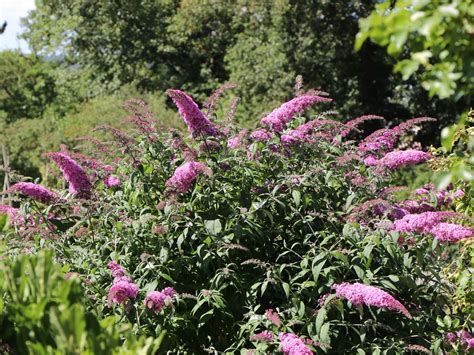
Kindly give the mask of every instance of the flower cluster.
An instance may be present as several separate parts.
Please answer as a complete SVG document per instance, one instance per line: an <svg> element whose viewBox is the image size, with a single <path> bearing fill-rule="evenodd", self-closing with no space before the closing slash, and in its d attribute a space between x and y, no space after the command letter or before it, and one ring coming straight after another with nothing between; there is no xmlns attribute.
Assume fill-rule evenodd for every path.
<svg viewBox="0 0 474 355"><path fill-rule="evenodd" d="M280 132L284 129L285 125L292 120L295 114L303 111L307 108L317 103L324 102L328 102L332 101L332 99L319 96L315 95L302 95L291 100L283 104L261 120L261 124L266 126L275 131Z"/></svg>
<svg viewBox="0 0 474 355"><path fill-rule="evenodd" d="M452 217L457 214L453 212L437 211L432 212L425 212L417 214L408 214L404 216L401 219L394 222L393 229L394 231L403 232L412 232L425 233L430 231L439 223L447 218Z"/></svg>
<svg viewBox="0 0 474 355"><path fill-rule="evenodd" d="M250 337L251 342L252 341L256 341L271 342L273 341L273 333L267 330L257 333Z"/></svg>
<svg viewBox="0 0 474 355"><path fill-rule="evenodd" d="M454 333L447 333L445 337L446 341L450 343L457 344L455 343L459 344L464 347L464 350L467 351L473 348L474 348L474 338L469 332L465 330L461 330Z"/></svg>
<svg viewBox="0 0 474 355"><path fill-rule="evenodd" d="M78 163L65 153L59 152L45 154L56 163L62 172L66 181L69 183L69 192L78 196L82 198L89 198L91 194L92 189L92 185L88 177L82 168L77 164Z"/></svg>
<svg viewBox="0 0 474 355"><path fill-rule="evenodd" d="M215 136L219 133L217 129L204 114L190 96L180 90L173 90L171 89L166 92L171 98L177 107L180 114L193 137L202 136Z"/></svg>
<svg viewBox="0 0 474 355"><path fill-rule="evenodd" d="M130 278L125 275L125 270L117 263L111 260L107 265L112 274L114 278L113 284L109 291L108 296L108 301L109 307L112 303L119 304L125 304L131 299L135 299L138 294L138 286L132 282Z"/></svg>
<svg viewBox="0 0 474 355"><path fill-rule="evenodd" d="M40 185L34 183L28 182L20 182L13 185L10 190L19 192L24 195L32 198L43 203L50 203L54 202L58 200L58 195L50 190Z"/></svg>
<svg viewBox="0 0 474 355"><path fill-rule="evenodd" d="M440 223L430 229L429 233L433 235L437 239L443 242L455 243L463 239L474 237L474 229L469 227L463 226L458 224L448 223Z"/></svg>
<svg viewBox="0 0 474 355"><path fill-rule="evenodd" d="M361 305L363 304L380 308L385 308L397 311L403 314L408 318L411 319L412 317L406 308L401 303L388 293L376 287L362 284L360 283L342 283L333 285L332 288L335 289L337 297L345 298L355 305Z"/></svg>
<svg viewBox="0 0 474 355"><path fill-rule="evenodd" d="M377 164L391 169L396 169L402 166L413 165L421 163L427 161L432 157L428 153L421 151L411 149L407 150L388 152L383 158L379 160Z"/></svg>
<svg viewBox="0 0 474 355"><path fill-rule="evenodd" d="M309 355L314 353L308 348L303 340L297 336L293 334L289 333L279 333L279 337L281 344L281 348L284 354L289 355Z"/></svg>
<svg viewBox="0 0 474 355"><path fill-rule="evenodd" d="M144 305L148 308L152 310L157 313L161 311L164 306L171 306L172 298L176 295L176 291L171 287L167 287L161 291L153 291L149 293L146 297L144 301Z"/></svg>
<svg viewBox="0 0 474 355"><path fill-rule="evenodd" d="M110 289L108 295L108 302L110 306L112 303L119 304L124 304L131 299L135 299L138 294L138 286L131 282L125 280L119 281L114 283Z"/></svg>
<svg viewBox="0 0 474 355"><path fill-rule="evenodd" d="M212 175L212 172L205 164L197 162L186 162L181 166L177 168L171 178L166 181L166 186L171 189L183 193L189 190L196 177L201 173L207 174L208 176Z"/></svg>
<svg viewBox="0 0 474 355"><path fill-rule="evenodd" d="M270 140L272 137L272 133L264 129L258 129L250 134L250 138L254 140L255 141L260 141L264 142Z"/></svg>
<svg viewBox="0 0 474 355"><path fill-rule="evenodd" d="M117 187L121 185L121 182L119 178L114 176L109 176L104 179L104 185L108 188L113 188Z"/></svg>
<svg viewBox="0 0 474 355"><path fill-rule="evenodd" d="M272 323L278 327L282 326L281 325L281 321L278 313L272 309L267 309L265 312L265 314L266 318L272 322Z"/></svg>

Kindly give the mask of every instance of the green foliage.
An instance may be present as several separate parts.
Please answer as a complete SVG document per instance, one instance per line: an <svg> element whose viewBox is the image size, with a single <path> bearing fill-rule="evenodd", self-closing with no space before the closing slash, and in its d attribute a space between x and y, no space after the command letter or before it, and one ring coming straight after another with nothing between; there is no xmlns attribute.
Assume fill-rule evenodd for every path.
<svg viewBox="0 0 474 355"><path fill-rule="evenodd" d="M268 142L257 142L245 138L242 148L228 149L226 136L190 140L160 132L150 137L136 136L134 143L125 147L117 142L116 158L121 158L113 174L122 179L121 187L105 188L103 171L94 168L94 197L90 200L74 199L62 192L65 201L40 208L43 222L36 216L38 204L25 201L21 208L38 221L33 230L11 229L7 237L10 254L27 246L34 252L45 245L54 249L59 261L80 275L91 308L102 316L115 316L125 323L132 322L137 334L157 338L167 331L159 350L188 353L210 351L235 353L244 349L256 349L263 352L279 352L278 332L290 332L319 344L313 349L320 353L403 353L409 345L422 346L436 353L453 350L451 345L443 341L444 332L472 328L470 308L461 306L472 288L464 269L452 276L453 261L464 266L469 240L450 245L440 243L428 234L401 235L386 227L393 219L390 214L356 209L364 202L379 197L383 188L391 185L390 175L364 165L361 157L341 163L341 158L360 154L356 142L343 140L329 127L321 125L311 140L292 147L283 146L278 133ZM335 296L332 286L342 282L358 282L375 286L387 291L408 308L412 319L390 310L353 304ZM119 262L140 290L138 296L127 304L107 305L107 292L114 282L107 265L111 259ZM197 160L212 169L212 176L199 176L187 192L180 194L172 193L165 183L189 156L194 150ZM148 292L173 287L178 293L171 306L154 313L142 303ZM250 337L263 329L275 334L275 341L268 343L251 341ZM281 325L273 323L264 315L267 308L279 313ZM292 129L310 119L298 116L286 129ZM55 227L44 221L52 213ZM387 197L388 204L396 205L396 198ZM448 316L450 325L439 326ZM239 127L227 125L233 134ZM438 208L436 199L427 202ZM447 281L456 279L462 287ZM325 119L325 115L316 115L315 119ZM113 158L104 156L106 164Z"/></svg>
<svg viewBox="0 0 474 355"><path fill-rule="evenodd" d="M150 338L135 337L129 324L116 324L116 317L107 317L101 320L92 312L86 309L86 302L78 278L74 276L67 280L62 269L54 261L51 251L41 251L37 256L29 255L18 256L13 260L5 259L0 261L0 291L3 296L0 302L0 343L8 345L14 354L152 354L158 349L161 339L154 340Z"/></svg>
<svg viewBox="0 0 474 355"><path fill-rule="evenodd" d="M460 97L471 93L474 88L474 65L472 59L474 55L474 43L473 39L474 27L473 19L474 13L474 6L470 0L445 0L429 1L397 0L394 5L389 1L378 4L370 16L360 21L360 31L357 37L355 46L358 50L367 38L382 46L387 46L387 51L390 55L398 57L407 49L411 52L400 58L394 69L403 75L405 81L416 72L420 67L424 69L422 76L422 85L429 93L430 97L436 95L441 98Z"/></svg>
<svg viewBox="0 0 474 355"><path fill-rule="evenodd" d="M53 73L56 64L43 61L33 55L23 55L18 52L12 51L4 51L0 53L0 118L7 122L11 122L19 118L33 118L42 116L45 111L57 99L56 86Z"/></svg>

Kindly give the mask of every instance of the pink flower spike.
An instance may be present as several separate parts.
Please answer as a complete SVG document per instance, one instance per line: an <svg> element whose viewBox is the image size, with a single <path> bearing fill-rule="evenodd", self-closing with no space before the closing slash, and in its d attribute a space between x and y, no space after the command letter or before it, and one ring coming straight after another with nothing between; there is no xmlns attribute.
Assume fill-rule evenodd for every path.
<svg viewBox="0 0 474 355"><path fill-rule="evenodd" d="M432 157L427 153L422 151L416 150L406 150L402 151L395 151L387 153L379 162L380 165L392 169L396 169L403 166L420 164L430 159Z"/></svg>
<svg viewBox="0 0 474 355"><path fill-rule="evenodd" d="M104 179L104 185L108 188L113 188L117 187L121 185L121 182L119 178L114 176L108 176L108 177Z"/></svg>
<svg viewBox="0 0 474 355"><path fill-rule="evenodd" d="M433 235L437 239L442 242L455 243L459 241L465 239L474 237L474 229L469 227L451 223L439 223L428 232Z"/></svg>
<svg viewBox="0 0 474 355"><path fill-rule="evenodd" d="M201 163L197 162L187 162L182 165L176 169L172 177L166 181L166 186L171 189L183 193L189 190L196 177L201 173L211 176L213 172L207 166Z"/></svg>
<svg viewBox="0 0 474 355"><path fill-rule="evenodd" d="M272 133L271 133L264 129L260 129L251 133L250 136L254 141L259 141L264 142L270 140L272 137Z"/></svg>
<svg viewBox="0 0 474 355"><path fill-rule="evenodd" d="M180 114L193 137L204 136L214 136L218 135L218 130L210 121L199 108L192 98L182 91L169 89L167 93L171 98L177 107Z"/></svg>
<svg viewBox="0 0 474 355"><path fill-rule="evenodd" d="M273 333L267 330L257 333L250 337L251 342L252 341L256 341L271 342L273 341Z"/></svg>
<svg viewBox="0 0 474 355"><path fill-rule="evenodd" d="M281 321L278 313L272 309L267 309L265 312L265 314L266 318L272 322L272 323L278 327L282 326L281 325Z"/></svg>
<svg viewBox="0 0 474 355"><path fill-rule="evenodd" d="M69 192L76 195L81 198L89 198L91 194L92 185L88 177L84 171L77 163L77 162L65 153L59 152L55 152L51 153L48 153L45 155L56 163L62 172L65 179L69 184Z"/></svg>
<svg viewBox="0 0 474 355"><path fill-rule="evenodd" d="M360 305L364 304L378 308L386 308L400 312L408 318L411 319L412 317L406 308L401 303L388 293L376 287L358 283L342 283L333 285L332 288L336 290L336 297L345 298L355 305Z"/></svg>
<svg viewBox="0 0 474 355"><path fill-rule="evenodd" d="M314 353L308 348L303 340L297 336L293 334L289 333L279 333L279 337L281 344L281 349L285 355L310 355Z"/></svg>
<svg viewBox="0 0 474 355"><path fill-rule="evenodd" d="M32 198L43 203L50 203L58 200L59 199L58 195L45 187L34 183L28 182L20 182L13 185L10 190L19 192L24 195Z"/></svg>
<svg viewBox="0 0 474 355"><path fill-rule="evenodd" d="M281 132L286 124L292 120L294 115L298 113L302 112L309 107L317 103L324 102L328 102L332 101L332 99L319 96L315 95L302 95L291 100L283 104L279 107L274 110L268 115L261 120L261 124L266 126L275 131Z"/></svg>
<svg viewBox="0 0 474 355"><path fill-rule="evenodd" d="M132 298L135 299L138 294L138 287L136 284L126 281L119 281L112 286L109 291L108 298L108 302L110 306L111 303L122 304Z"/></svg>

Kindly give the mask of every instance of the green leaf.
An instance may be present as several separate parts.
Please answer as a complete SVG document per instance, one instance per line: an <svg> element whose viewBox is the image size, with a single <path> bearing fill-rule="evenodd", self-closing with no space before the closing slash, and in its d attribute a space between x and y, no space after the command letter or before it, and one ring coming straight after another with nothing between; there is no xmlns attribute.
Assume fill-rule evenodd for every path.
<svg viewBox="0 0 474 355"><path fill-rule="evenodd" d="M214 219L216 220L206 220L205 223L206 230L212 235L215 236L219 234L222 230L222 226L220 220L218 219Z"/></svg>
<svg viewBox="0 0 474 355"><path fill-rule="evenodd" d="M319 334L321 330L321 328L326 318L327 312L325 308L323 307L318 311L315 323L316 327L316 332Z"/></svg>
<svg viewBox="0 0 474 355"><path fill-rule="evenodd" d="M299 207L300 205L301 199L301 195L300 191L297 190L293 190L292 192L292 196L295 203L296 207Z"/></svg>

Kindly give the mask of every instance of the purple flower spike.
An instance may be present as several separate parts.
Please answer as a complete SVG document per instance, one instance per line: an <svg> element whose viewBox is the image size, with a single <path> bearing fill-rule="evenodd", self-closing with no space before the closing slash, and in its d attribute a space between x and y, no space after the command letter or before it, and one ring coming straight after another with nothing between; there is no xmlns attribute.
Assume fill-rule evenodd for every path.
<svg viewBox="0 0 474 355"><path fill-rule="evenodd" d="M61 152L56 152L52 153L48 153L45 155L56 163L62 172L65 179L69 184L69 192L78 196L82 198L89 198L91 194L92 185L88 177L82 168L78 165L76 161L66 154Z"/></svg>
<svg viewBox="0 0 474 355"><path fill-rule="evenodd" d="M169 89L167 93L171 98L177 107L180 114L193 137L196 137L201 135L206 136L214 136L218 135L218 129L210 121L199 108L192 98L182 91Z"/></svg>
<svg viewBox="0 0 474 355"><path fill-rule="evenodd" d="M405 315L407 318L411 319L412 317L406 308L401 303L388 293L376 287L357 283L352 284L348 283L342 283L331 286L336 290L336 296L347 299L354 305L361 305L363 304L372 306L378 308L385 308L397 311Z"/></svg>
<svg viewBox="0 0 474 355"><path fill-rule="evenodd" d="M10 190L12 191L16 191L24 195L32 198L43 203L48 203L53 202L59 199L57 194L42 186L34 183L28 182L20 182L13 185Z"/></svg>
<svg viewBox="0 0 474 355"><path fill-rule="evenodd" d="M302 95L291 100L283 104L279 107L274 110L268 115L261 120L261 124L266 126L275 131L280 132L283 130L285 125L292 120L295 114L303 111L309 107L317 103L324 102L328 102L332 101L332 99L319 96L315 95Z"/></svg>

